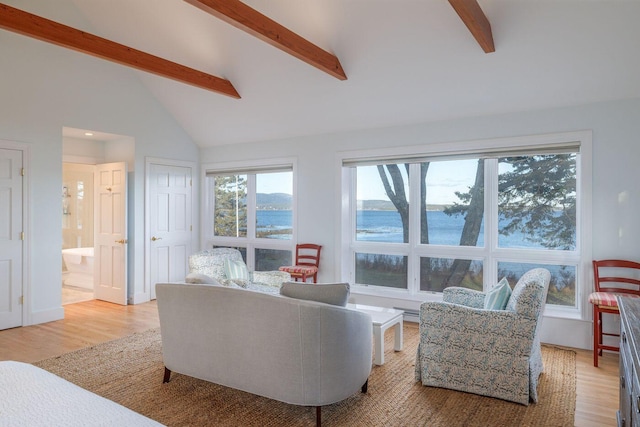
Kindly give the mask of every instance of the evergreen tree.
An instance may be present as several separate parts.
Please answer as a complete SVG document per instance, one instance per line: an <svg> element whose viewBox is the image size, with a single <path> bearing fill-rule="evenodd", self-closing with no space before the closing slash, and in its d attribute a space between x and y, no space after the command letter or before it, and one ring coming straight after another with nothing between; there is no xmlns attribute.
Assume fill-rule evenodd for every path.
<svg viewBox="0 0 640 427"><path fill-rule="evenodd" d="M508 221L500 230L500 234L507 235L519 231L526 235L529 240L550 249L569 250L575 248L576 204L576 154L555 154L501 158L500 162L511 165L511 171L500 174L499 187L499 208L501 216Z"/></svg>
<svg viewBox="0 0 640 427"><path fill-rule="evenodd" d="M246 176L240 175L232 175L230 176L216 176L214 180L214 198L215 202L214 233L217 236L246 237L247 229L247 208L246 204L247 192L247 183Z"/></svg>

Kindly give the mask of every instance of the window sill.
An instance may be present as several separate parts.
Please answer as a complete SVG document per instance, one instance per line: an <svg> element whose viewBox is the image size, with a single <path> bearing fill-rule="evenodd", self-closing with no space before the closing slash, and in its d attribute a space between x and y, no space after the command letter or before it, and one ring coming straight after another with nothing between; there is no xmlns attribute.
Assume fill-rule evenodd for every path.
<svg viewBox="0 0 640 427"><path fill-rule="evenodd" d="M413 303L413 305L428 301L442 301L442 293L425 293L413 294L406 290L396 289L386 289L377 287L358 285L352 285L350 290L351 294L357 298L358 295L392 300L401 300ZM545 305L544 317L577 320L584 320L579 310L574 307L568 307ZM389 306L394 306L392 302Z"/></svg>

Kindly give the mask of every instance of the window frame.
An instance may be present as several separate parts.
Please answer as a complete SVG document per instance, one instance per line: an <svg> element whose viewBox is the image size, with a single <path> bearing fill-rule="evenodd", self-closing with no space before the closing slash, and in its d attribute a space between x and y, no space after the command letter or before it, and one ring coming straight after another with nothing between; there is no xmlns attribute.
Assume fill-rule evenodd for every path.
<svg viewBox="0 0 640 427"><path fill-rule="evenodd" d="M215 246L238 247L246 248L246 264L250 271L255 270L255 249L268 249L289 251L294 256L293 249L297 240L297 159L291 157L259 160L201 164L201 201L201 249L209 249ZM257 238L255 234L256 228L256 175L262 173L277 172L275 171L292 170L292 239ZM247 175L247 237L215 236L213 228L215 207L212 182L208 177L213 174L224 175Z"/></svg>
<svg viewBox="0 0 640 427"><path fill-rule="evenodd" d="M419 256L446 258L462 257L483 262L484 290L497 281L497 267L499 262L518 262L556 264L576 264L576 306L572 307L546 304L545 315L563 318L588 319L588 294L591 287L590 277L592 253L591 238L588 232L591 228L592 131L580 131L539 135L511 137L483 140L439 143L381 149L347 151L338 153L336 161L340 172L340 223L337 239L340 243L339 255L336 259L341 280L352 283L351 292L380 297L417 301L442 300L442 294L419 291ZM427 158L434 161L465 157L495 156L499 153L512 151L524 154L557 149L570 145L579 146L576 168L577 181L576 186L577 199L576 212L576 248L570 255L565 251L552 251L557 258L553 263L548 260L550 251L498 248L497 221L497 210L489 209L492 203L497 206L498 182L497 158L485 160L495 163L495 167L485 166L485 188L489 195L485 197L485 247L471 247L432 245L421 245L417 233L410 234L408 243L388 243L355 241L356 182L354 165L394 161L402 162L409 159ZM409 281L407 290L355 284L355 252L383 253L410 256L408 269ZM411 227L419 227L419 191L410 191ZM410 188L419 188L420 178L418 173L410 172ZM488 233L489 223L495 230ZM416 162L413 169L420 167Z"/></svg>

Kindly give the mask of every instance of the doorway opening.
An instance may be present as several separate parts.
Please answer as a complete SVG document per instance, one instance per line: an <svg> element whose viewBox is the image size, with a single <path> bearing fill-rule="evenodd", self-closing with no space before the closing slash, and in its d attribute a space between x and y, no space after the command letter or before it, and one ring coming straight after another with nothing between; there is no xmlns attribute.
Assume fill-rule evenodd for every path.
<svg viewBox="0 0 640 427"><path fill-rule="evenodd" d="M94 299L94 183L95 165L63 162L62 174L62 257L63 261L62 282L62 305Z"/></svg>
<svg viewBox="0 0 640 427"><path fill-rule="evenodd" d="M97 299L126 304L127 299L126 272L126 208L127 204L126 165L134 163L134 140L130 137L87 130L63 127L62 162L62 305ZM101 228L96 225L118 224L122 233L115 242L110 242L105 246ZM121 163L125 168L120 170L117 180L124 185L108 184L109 197L104 197L105 179L112 179L112 171L103 169L106 163L115 165ZM113 202L123 210L122 217L106 219L101 212L114 212ZM114 282L117 282L117 299L108 295ZM100 256L102 250L106 253L118 253L116 257ZM101 262L96 262L96 257L100 257ZM111 265L115 261L119 265Z"/></svg>

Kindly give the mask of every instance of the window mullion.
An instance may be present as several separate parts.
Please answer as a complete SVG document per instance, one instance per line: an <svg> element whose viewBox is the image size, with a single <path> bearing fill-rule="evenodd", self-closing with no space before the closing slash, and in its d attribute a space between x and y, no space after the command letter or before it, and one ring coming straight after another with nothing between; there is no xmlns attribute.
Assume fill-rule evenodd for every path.
<svg viewBox="0 0 640 427"><path fill-rule="evenodd" d="M356 221L358 207L357 198L357 177L356 168L354 167L348 169L348 177L349 193L351 197L349 197L348 204L345 208L349 211L348 225L348 236L349 248L347 259L349 260L348 279L348 283L355 283L356 271L355 255L357 242L356 238L357 230L357 219Z"/></svg>
<svg viewBox="0 0 640 427"><path fill-rule="evenodd" d="M213 240L215 236L214 232L215 212L215 192L214 177L206 177L205 175L204 180L205 203L202 213L203 212L204 225L202 229L204 232L205 240L209 241Z"/></svg>
<svg viewBox="0 0 640 427"><path fill-rule="evenodd" d="M425 184L421 182L420 164L414 163L410 165L409 182L409 203L410 208L409 221L409 251L407 260L408 264L408 289L410 294L416 294L419 292L420 262L420 258L416 250L420 244L420 210L421 204L420 200L421 186Z"/></svg>
<svg viewBox="0 0 640 427"><path fill-rule="evenodd" d="M247 265L250 270L255 270L255 250L256 228L256 174L248 174L247 177L247 256Z"/></svg>
<svg viewBox="0 0 640 427"><path fill-rule="evenodd" d="M484 248L485 256L483 281L484 289L487 290L490 284L497 283L497 261L495 255L498 243L498 159L487 159L484 161L485 173L485 201Z"/></svg>

